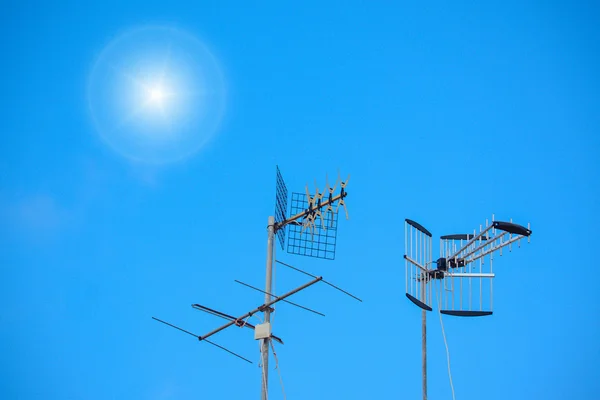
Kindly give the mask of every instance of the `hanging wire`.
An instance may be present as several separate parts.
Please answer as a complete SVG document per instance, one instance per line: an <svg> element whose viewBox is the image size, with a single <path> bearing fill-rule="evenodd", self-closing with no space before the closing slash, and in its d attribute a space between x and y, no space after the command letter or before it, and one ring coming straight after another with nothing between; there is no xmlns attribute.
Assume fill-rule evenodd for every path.
<svg viewBox="0 0 600 400"><path fill-rule="evenodd" d="M283 399L286 400L286 396L282 378L281 373L279 368L278 359L274 346L272 341L270 341L271 346L276 363L275 369L277 370L280 382L281 387L282 389Z"/></svg>
<svg viewBox="0 0 600 400"><path fill-rule="evenodd" d="M451 371L450 360L449 350L445 333L442 316L441 311L441 300L438 295L437 297L437 291L436 294L436 300L438 303L438 311L444 343L445 344L447 359L447 365L449 378L452 394L452 399L455 400L455 395L452 377Z"/></svg>

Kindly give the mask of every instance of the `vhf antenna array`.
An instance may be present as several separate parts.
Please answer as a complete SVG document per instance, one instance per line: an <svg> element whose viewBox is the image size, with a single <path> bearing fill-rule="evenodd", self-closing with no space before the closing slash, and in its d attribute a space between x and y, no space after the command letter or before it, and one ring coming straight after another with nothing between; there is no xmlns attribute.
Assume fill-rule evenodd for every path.
<svg viewBox="0 0 600 400"><path fill-rule="evenodd" d="M347 195L346 188L349 178L344 181L338 176L338 181L330 188L327 176L325 189L320 193L315 180L316 193L312 197L307 184L305 193L292 193L291 217L287 217L287 188L278 167L276 171L276 190L275 215L268 218L268 234L266 276L266 287L264 291L256 287L237 280L235 282L264 294L264 303L237 317L200 304L192 304L192 308L228 320L225 324L203 335L198 335L155 317L153 319L195 337L199 340L213 345L251 364L249 359L208 339L214 335L232 326L253 329L254 339L261 341L262 383L261 400L268 400L268 378L269 346L273 347L272 341L283 344L282 339L272 334L270 316L275 310L273 306L281 301L322 316L323 313L289 301L289 297L317 283L322 282L361 302L362 300L318 276L311 274L274 258L274 238L277 237L282 249L285 247L286 229L290 225L290 236L288 240L288 253L334 260L339 208L343 206L347 220L348 216L345 200ZM311 277L309 282L278 296L272 292L273 261L291 269ZM263 313L263 321L257 325L249 323L249 319L259 313ZM334 195L338 183L341 191Z"/></svg>
<svg viewBox="0 0 600 400"><path fill-rule="evenodd" d="M531 234L530 225L526 227L511 222L495 221L493 215L491 221L486 220L485 225L480 225L479 229L467 234L453 234L440 237L440 256L434 262L432 248L432 233L417 222L409 219L405 219L405 272L406 296L413 303L422 309L422 324L423 400L427 399L426 358L426 312L432 311L432 292L437 291L439 313L447 315L465 317L490 316L493 312L493 279L495 275L493 268L494 256L497 252L501 257L504 250L512 251L513 244L519 245L525 238L529 243Z"/></svg>

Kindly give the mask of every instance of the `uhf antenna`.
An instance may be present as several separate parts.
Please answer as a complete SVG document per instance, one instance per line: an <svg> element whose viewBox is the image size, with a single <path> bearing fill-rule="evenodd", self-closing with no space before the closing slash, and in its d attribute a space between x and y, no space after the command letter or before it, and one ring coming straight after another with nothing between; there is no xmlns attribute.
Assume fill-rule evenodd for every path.
<svg viewBox="0 0 600 400"><path fill-rule="evenodd" d="M330 187L328 176L326 174L326 184L321 193L315 180L315 195L311 196L308 184L305 189L305 193L292 193L291 216L283 226L280 222L276 222L278 227L289 225L289 235L287 253L331 260L335 259L337 235L338 213L340 207L344 208L346 219L350 219L345 201L347 194L346 189L350 175L343 182L338 171L338 180ZM335 195L335 188L340 185L340 192Z"/></svg>
<svg viewBox="0 0 600 400"><path fill-rule="evenodd" d="M275 260L274 253L276 235L283 250L285 245L286 227L290 226L290 237L288 241L288 253L328 259L334 259L335 255L338 210L342 205L348 218L345 200L347 193L345 189L350 176L343 182L339 176L340 193L335 196L334 192L338 182L331 188L326 177L326 185L321 193L315 180L316 194L311 195L307 184L306 194L292 193L292 215L287 217L287 188L278 167L276 173L276 192L275 215L268 218L268 231L265 291L236 279L235 282L265 295L263 303L244 314L237 317L200 304L192 304L193 308L226 320L225 324L203 335L197 335L170 323L154 317L155 320L195 337L200 341L208 343L250 363L252 361L210 340L212 336L232 326L254 330L254 339L261 341L262 386L261 395L262 400L268 400L268 378L269 348L273 341L284 344L280 338L272 334L271 315L275 310L273 306L281 301L321 316L325 316L323 313L290 301L289 297L319 282L323 283L361 302L362 300L319 276L314 275L279 260ZM313 278L304 284L283 294L274 294L272 290L273 261ZM262 322L256 325L250 324L249 319L259 313L263 314Z"/></svg>
<svg viewBox="0 0 600 400"><path fill-rule="evenodd" d="M446 315L465 317L490 316L493 312L493 279L495 275L493 271L494 254L502 255L505 250L511 251L514 244L519 245L526 238L529 243L531 234L530 225L526 227L510 222L495 221L492 215L492 219L471 233L440 236L440 257L433 262L432 255L432 234L420 224L410 219L405 219L405 270L406 296L413 303L422 309L422 352L423 400L427 399L426 342L426 311L432 311L432 291L436 291L437 295L439 312Z"/></svg>

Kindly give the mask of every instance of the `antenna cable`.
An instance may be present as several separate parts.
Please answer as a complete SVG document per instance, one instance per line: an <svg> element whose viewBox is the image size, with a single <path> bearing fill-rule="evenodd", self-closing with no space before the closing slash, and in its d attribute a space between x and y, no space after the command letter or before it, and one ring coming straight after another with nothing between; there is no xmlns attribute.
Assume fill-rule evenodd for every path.
<svg viewBox="0 0 600 400"><path fill-rule="evenodd" d="M438 292L436 289L436 297L438 304L438 311L441 327L444 342L446 350L447 359L447 363L449 379L452 393L452 399L455 400L455 395L452 377L451 371L450 360L449 350L445 333L442 316L441 311L441 299L438 294ZM441 282L440 285L441 287Z"/></svg>

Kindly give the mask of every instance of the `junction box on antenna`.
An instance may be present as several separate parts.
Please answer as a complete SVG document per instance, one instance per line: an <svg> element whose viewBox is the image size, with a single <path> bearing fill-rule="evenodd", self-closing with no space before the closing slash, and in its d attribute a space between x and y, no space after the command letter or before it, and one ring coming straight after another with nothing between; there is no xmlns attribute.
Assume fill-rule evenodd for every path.
<svg viewBox="0 0 600 400"><path fill-rule="evenodd" d="M254 339L256 340L270 338L271 336L271 324L268 322L266 322L255 326L254 335Z"/></svg>

